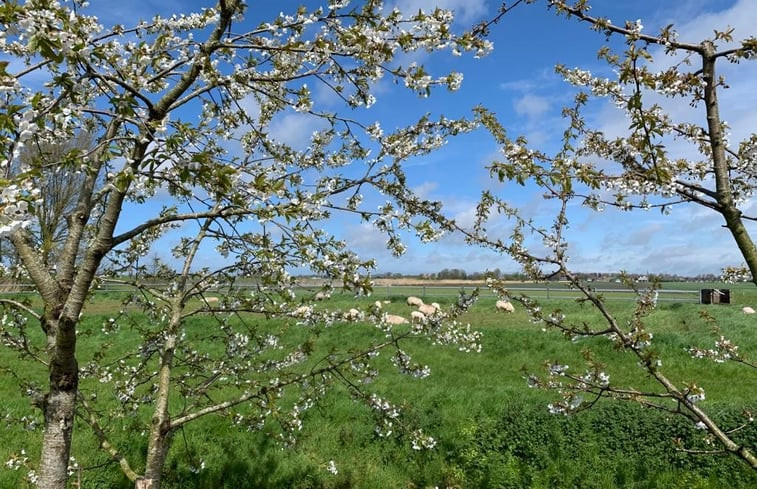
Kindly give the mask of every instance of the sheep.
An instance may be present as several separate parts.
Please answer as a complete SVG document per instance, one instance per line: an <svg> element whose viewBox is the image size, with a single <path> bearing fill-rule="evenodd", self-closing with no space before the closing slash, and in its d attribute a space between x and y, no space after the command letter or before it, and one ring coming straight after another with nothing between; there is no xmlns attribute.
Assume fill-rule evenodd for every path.
<svg viewBox="0 0 757 489"><path fill-rule="evenodd" d="M315 300L320 301L326 300L330 298L331 294L325 291L321 291L315 294Z"/></svg>
<svg viewBox="0 0 757 489"><path fill-rule="evenodd" d="M422 299L419 298L414 296L409 296L406 301L409 306L419 307L423 305L424 304L422 300Z"/></svg>
<svg viewBox="0 0 757 489"><path fill-rule="evenodd" d="M350 308L348 312L344 314L344 318L351 321L355 321L361 319L363 315L362 312L354 308Z"/></svg>
<svg viewBox="0 0 757 489"><path fill-rule="evenodd" d="M745 306L742 308L742 312L745 314L755 314L755 309L751 307L747 306Z"/></svg>
<svg viewBox="0 0 757 489"><path fill-rule="evenodd" d="M504 311L510 313L514 312L514 306L509 301L503 300L498 300L495 305L496 309L499 311Z"/></svg>
<svg viewBox="0 0 757 489"><path fill-rule="evenodd" d="M203 297L204 302L209 305L211 304L215 304L219 302L221 300L217 297L213 296L206 296L208 297Z"/></svg>
<svg viewBox="0 0 757 489"><path fill-rule="evenodd" d="M409 322L407 319L401 316L390 314L386 314L383 319L387 324L395 325L406 324Z"/></svg>
<svg viewBox="0 0 757 489"><path fill-rule="evenodd" d="M426 319L426 317L422 312L418 311L412 311L410 315L411 317L411 321L414 322L424 322Z"/></svg>
<svg viewBox="0 0 757 489"><path fill-rule="evenodd" d="M431 316L435 314L439 311L439 309L430 304L422 304L418 307L418 311L422 313L426 316Z"/></svg>

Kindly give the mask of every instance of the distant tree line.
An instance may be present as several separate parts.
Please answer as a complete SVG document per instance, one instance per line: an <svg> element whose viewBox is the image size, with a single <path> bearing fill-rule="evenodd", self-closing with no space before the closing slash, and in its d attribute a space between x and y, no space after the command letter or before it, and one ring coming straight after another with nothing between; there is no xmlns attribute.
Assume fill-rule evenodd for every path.
<svg viewBox="0 0 757 489"><path fill-rule="evenodd" d="M471 272L458 268L444 268L436 273L406 274L398 272L389 272L381 273L378 277L388 278L414 277L435 280L485 280L490 277L495 279L516 281L528 279L522 272L504 272L497 268L490 270ZM624 276L632 281L643 282L657 280L661 282L717 282L722 280L721 276L714 274L701 274L694 276L687 276L675 274L640 274L628 273ZM605 282L621 280L621 275L617 273L595 272L576 272L576 276L585 281L596 281ZM547 279L553 281L566 280L562 274L555 274Z"/></svg>

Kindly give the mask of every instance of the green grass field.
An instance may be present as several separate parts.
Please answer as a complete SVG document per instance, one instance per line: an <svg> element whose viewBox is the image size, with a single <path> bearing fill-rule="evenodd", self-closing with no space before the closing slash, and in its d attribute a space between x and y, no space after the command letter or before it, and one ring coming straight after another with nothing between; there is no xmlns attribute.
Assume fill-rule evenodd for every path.
<svg viewBox="0 0 757 489"><path fill-rule="evenodd" d="M527 388L523 372L538 372L546 359L580 367L582 348L591 347L606 364L613 382L640 388L650 381L640 374L635 362L598 339L570 342L531 323L520 308L510 315L495 312L493 297L484 297L462 318L483 333L483 352L469 354L419 341L411 346L414 359L431 367L432 375L424 380L398 375L387 362L372 389L399 404L407 404L406 419L438 440L435 450L414 451L405 435L380 440L375 434L372 414L339 388L306 413L296 446L284 449L266 436L267 428L258 433L230 423L226 416L208 416L176 433L163 488L416 488L435 487L490 488L757 488L757 475L732 457L694 455L675 450L674 438L689 446L700 446L702 435L686 419L624 403L601 402L590 410L569 417L550 415L546 407L555 394ZM678 383L695 382L705 388L708 397L702 404L717 420L729 425L737 422L743 408L757 411L757 375L741 366L690 359L684 348L689 345L712 346L710 328L698 315L704 308L716 318L723 333L738 343L745 354L755 351L755 318L742 314L740 305L757 303L754 287L732 286L732 305L701 305L691 302L663 301L648 321L663 359L665 372ZM10 370L44 384L45 372L2 346L0 365L5 370L0 380L1 411L5 424L0 459L3 463L24 449L32 465L38 456L41 415L33 410ZM132 487L99 448L87 426L79 422L74 440L74 456L81 468L81 489ZM112 293L94 298L81 325L79 347L83 359L92 355L106 339L99 328L120 305ZM111 423L111 435L132 461L141 461L147 442L141 427L149 413L147 409ZM377 329L345 323L322 329L316 340L316 354L349 345L366 344L378 335ZM386 309L407 316L409 309L402 301L407 294L423 294L422 288L397 288L360 301L337 293L326 306L345 308L368 304L377 298L391 300ZM568 317L594 324L600 320L593 310L569 300L549 299L543 307L561 309ZM0 488L25 487L26 468L0 467ZM630 317L632 303L618 299L608 303L621 319ZM125 352L134 347L135 335L124 329L114 348ZM751 425L735 436L757 450L757 428ZM107 386L90 379L81 387L107 396ZM439 301L443 306L455 300L453 295L430 296L427 289L426 302ZM188 324L188 331L209 327L200 316ZM260 324L280 330L285 323L269 321ZM334 461L338 474L326 471L329 461ZM26 415L28 422L14 422ZM695 289L708 285L690 284Z"/></svg>

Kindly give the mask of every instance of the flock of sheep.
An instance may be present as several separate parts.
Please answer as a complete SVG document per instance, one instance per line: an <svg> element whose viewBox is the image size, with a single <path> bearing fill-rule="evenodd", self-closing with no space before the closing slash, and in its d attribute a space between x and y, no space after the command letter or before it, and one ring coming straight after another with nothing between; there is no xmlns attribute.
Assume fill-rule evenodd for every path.
<svg viewBox="0 0 757 489"><path fill-rule="evenodd" d="M411 322L423 322L429 317L441 311L439 304L435 302L430 304L425 304L422 299L414 296L410 296L405 300L409 306L418 308L410 313ZM385 322L392 325L405 324L409 323L408 319L402 316L391 314L386 314L384 318ZM499 311L510 313L514 312L514 307L512 303L506 300L497 300L494 307ZM348 320L358 320L363 317L363 313L353 307L343 316ZM320 291L313 296L316 301L323 301L329 299L332 295L328 292ZM313 309L309 306L300 306L293 313L294 316L302 316ZM208 296L203 298L204 302L209 306L219 303L219 297ZM756 313L755 309L748 306L742 307L742 313L751 315ZM382 307L382 301L376 301L373 307L380 311ZM383 301L383 303L389 303L389 301Z"/></svg>
<svg viewBox="0 0 757 489"><path fill-rule="evenodd" d="M383 306L391 302L387 300L383 301L375 301L372 307L374 313L381 316L383 321L388 324L393 325L407 324L411 322L416 323L423 323L429 318L442 313L441 306L437 303L426 304L421 298L414 296L409 296L406 300L407 305L417 309L410 311L410 319L400 315L387 313L381 314ZM353 321L364 319L364 313L356 308L351 308L341 316L346 320ZM313 306L309 305L301 305L293 310L291 313L293 317L305 317L310 315L313 311ZM512 303L506 300L497 300L494 307L499 311L510 313L514 312L514 307ZM207 306L212 307L220 302L218 297L210 296L206 296L202 298ZM331 294L326 291L320 291L313 296L316 301L323 301L330 298Z"/></svg>
<svg viewBox="0 0 757 489"><path fill-rule="evenodd" d="M420 323L424 322L429 318L441 313L441 306L437 303L426 304L421 298L414 296L409 296L406 300L407 305L417 309L410 311L410 319L400 315L387 313L382 316L383 321L388 324L393 325L407 324L411 322L416 323ZM510 313L514 312L514 307L511 302L504 300L498 300L495 305L496 310ZM357 309L351 308L343 315L344 319L352 321L362 319L363 313ZM296 316L302 316L312 310L310 306L301 306L292 313ZM372 307L376 313L380 313L384 304L388 304L391 301L375 301ZM314 296L315 300L320 301L326 300L330 298L330 293L321 291Z"/></svg>

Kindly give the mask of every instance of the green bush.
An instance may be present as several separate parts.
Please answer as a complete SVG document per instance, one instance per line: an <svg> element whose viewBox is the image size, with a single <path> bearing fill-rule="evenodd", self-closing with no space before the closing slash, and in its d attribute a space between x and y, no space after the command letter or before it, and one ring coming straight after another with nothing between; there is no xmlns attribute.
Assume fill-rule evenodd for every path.
<svg viewBox="0 0 757 489"><path fill-rule="evenodd" d="M704 448L702 444L703 433L682 417L644 408L632 403L602 403L589 410L569 417L552 415L543 407L530 402L511 401L506 403L497 419L482 419L461 429L458 447L449 447L449 462L465 479L464 487L495 488L672 488L746 488L757 487L757 476L741 462L730 456L701 456L674 449L673 440L680 439L682 446ZM718 422L737 422L738 413L726 408L712 410L719 413ZM757 437L757 428L751 426L739 434L742 439L754 441Z"/></svg>

